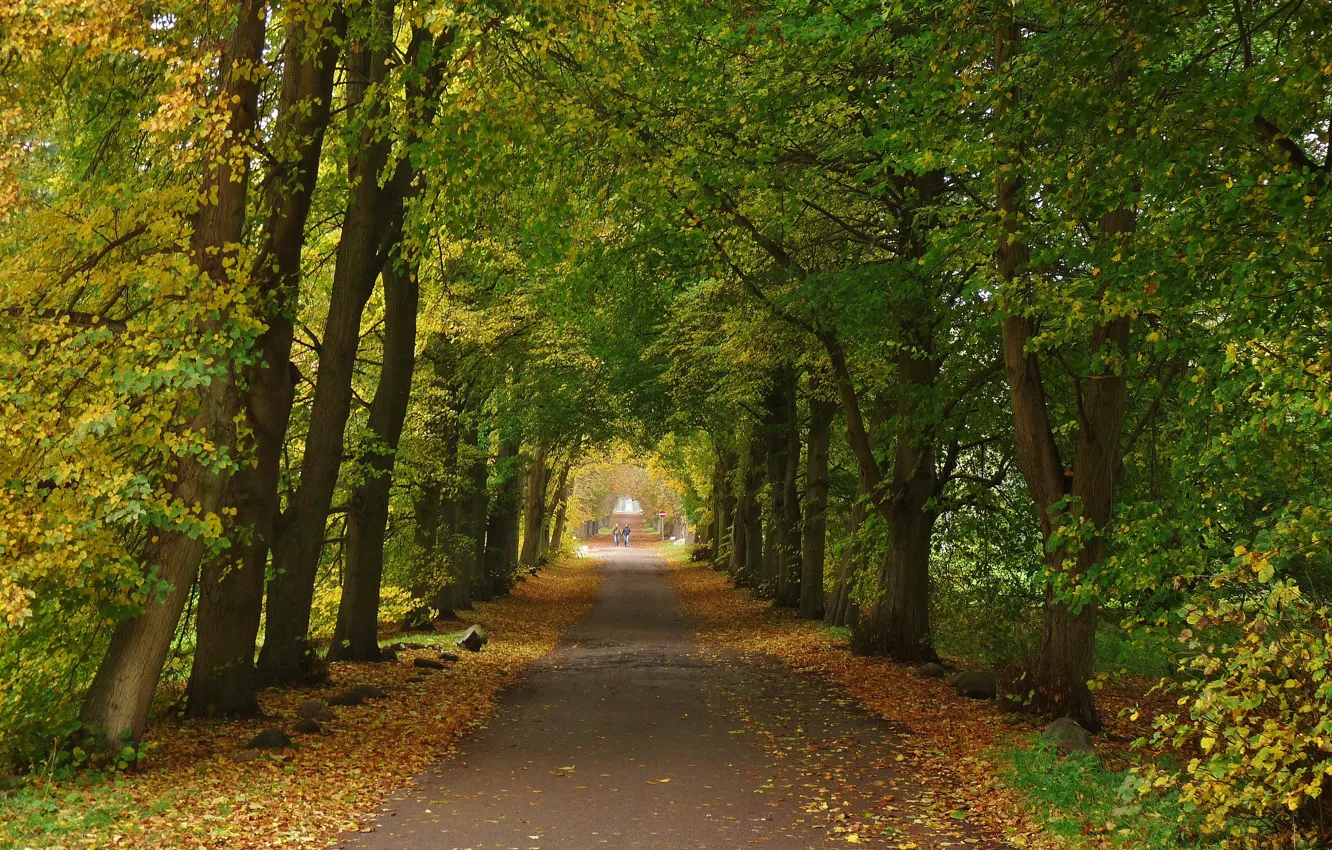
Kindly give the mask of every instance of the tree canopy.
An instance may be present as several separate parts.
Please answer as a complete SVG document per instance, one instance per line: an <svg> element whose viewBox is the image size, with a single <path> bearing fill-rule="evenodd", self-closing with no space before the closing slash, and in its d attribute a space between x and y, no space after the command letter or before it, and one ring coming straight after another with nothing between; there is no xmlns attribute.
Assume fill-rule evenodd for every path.
<svg viewBox="0 0 1332 850"><path fill-rule="evenodd" d="M1332 534L1332 5L1308 2L789 2L452 3L418 0L212 0L202 3L78 0L0 5L0 757L22 766L71 736L119 751L149 730L155 694L182 687L191 716L252 715L259 688L319 681L331 660L378 661L380 619L436 615L496 596L606 520L616 494L669 510L702 558L773 603L850 630L856 651L915 664L961 654L993 667L1015 706L1097 729L1110 642L1129 642L1179 704L1156 718L1152 744L1190 755L1180 766L1147 765L1140 781L1171 789L1199 813L1200 830L1247 841L1244 823L1294 835L1326 829Z"/></svg>

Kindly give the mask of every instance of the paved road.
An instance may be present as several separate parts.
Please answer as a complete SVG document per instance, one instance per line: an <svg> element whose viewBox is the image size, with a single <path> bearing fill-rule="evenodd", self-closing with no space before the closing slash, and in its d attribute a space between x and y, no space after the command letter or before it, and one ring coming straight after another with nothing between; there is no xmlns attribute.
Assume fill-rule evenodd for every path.
<svg viewBox="0 0 1332 850"><path fill-rule="evenodd" d="M758 846L793 850L848 845L844 826L860 823L857 847L897 847L913 840L919 846L987 846L965 833L948 834L917 822L931 803L928 792L893 775L893 730L846 704L822 681L730 655L705 661L690 638L662 560L648 549L596 550L605 578L593 610L569 632L562 646L532 669L525 684L508 692L488 725L462 742L458 754L417 779L415 787L387 800L374 832L342 837L341 846L358 850L582 850L596 847L728 850Z"/></svg>

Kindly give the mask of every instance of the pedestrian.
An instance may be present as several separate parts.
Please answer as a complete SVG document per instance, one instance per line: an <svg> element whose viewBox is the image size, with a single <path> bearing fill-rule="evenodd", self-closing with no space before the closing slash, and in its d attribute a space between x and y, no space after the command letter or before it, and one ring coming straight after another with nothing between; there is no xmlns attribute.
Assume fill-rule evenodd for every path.
<svg viewBox="0 0 1332 850"><path fill-rule="evenodd" d="M630 527L627 522L623 530L623 538L624 546L627 547L630 545L630 535L631 531Z"/></svg>
<svg viewBox="0 0 1332 850"><path fill-rule="evenodd" d="M614 527L613 525L612 533L614 540L614 546L620 546L620 529L617 523Z"/></svg>

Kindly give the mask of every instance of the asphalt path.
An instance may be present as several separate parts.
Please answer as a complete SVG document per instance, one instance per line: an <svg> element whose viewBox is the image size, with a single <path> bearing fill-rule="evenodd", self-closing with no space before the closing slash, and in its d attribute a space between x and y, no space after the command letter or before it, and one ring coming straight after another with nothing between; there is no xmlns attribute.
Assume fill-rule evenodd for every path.
<svg viewBox="0 0 1332 850"><path fill-rule="evenodd" d="M736 850L740 848L913 847L1002 847L968 832L967 824L938 811L928 787L898 773L894 742L908 731L869 717L817 677L794 675L765 658L703 649L694 642L661 558L648 548L594 548L604 576L594 608L566 636L560 648L532 668L524 684L507 691L491 721L462 741L456 754L417 778L412 787L385 800L372 832L343 835L338 846L358 850L579 850L598 847L691 850Z"/></svg>

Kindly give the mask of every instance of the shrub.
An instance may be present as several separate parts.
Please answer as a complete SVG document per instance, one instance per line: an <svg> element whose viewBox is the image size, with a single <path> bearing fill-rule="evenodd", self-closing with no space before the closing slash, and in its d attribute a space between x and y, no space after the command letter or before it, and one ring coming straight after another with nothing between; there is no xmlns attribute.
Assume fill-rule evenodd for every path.
<svg viewBox="0 0 1332 850"><path fill-rule="evenodd" d="M1332 839L1332 807L1323 795L1332 766L1332 681L1328 674L1332 628L1327 609L1310 604L1293 583L1276 582L1255 598L1243 601L1218 601L1188 606L1184 613L1189 626L1180 634L1191 655L1184 668L1193 678L1174 686L1182 694L1178 703L1188 711L1156 718L1153 742L1170 744L1196 754L1180 772L1151 768L1143 771L1152 788L1177 787L1182 805L1197 812L1206 831L1225 836L1230 847L1258 846L1261 826L1292 836L1296 846Z"/></svg>

